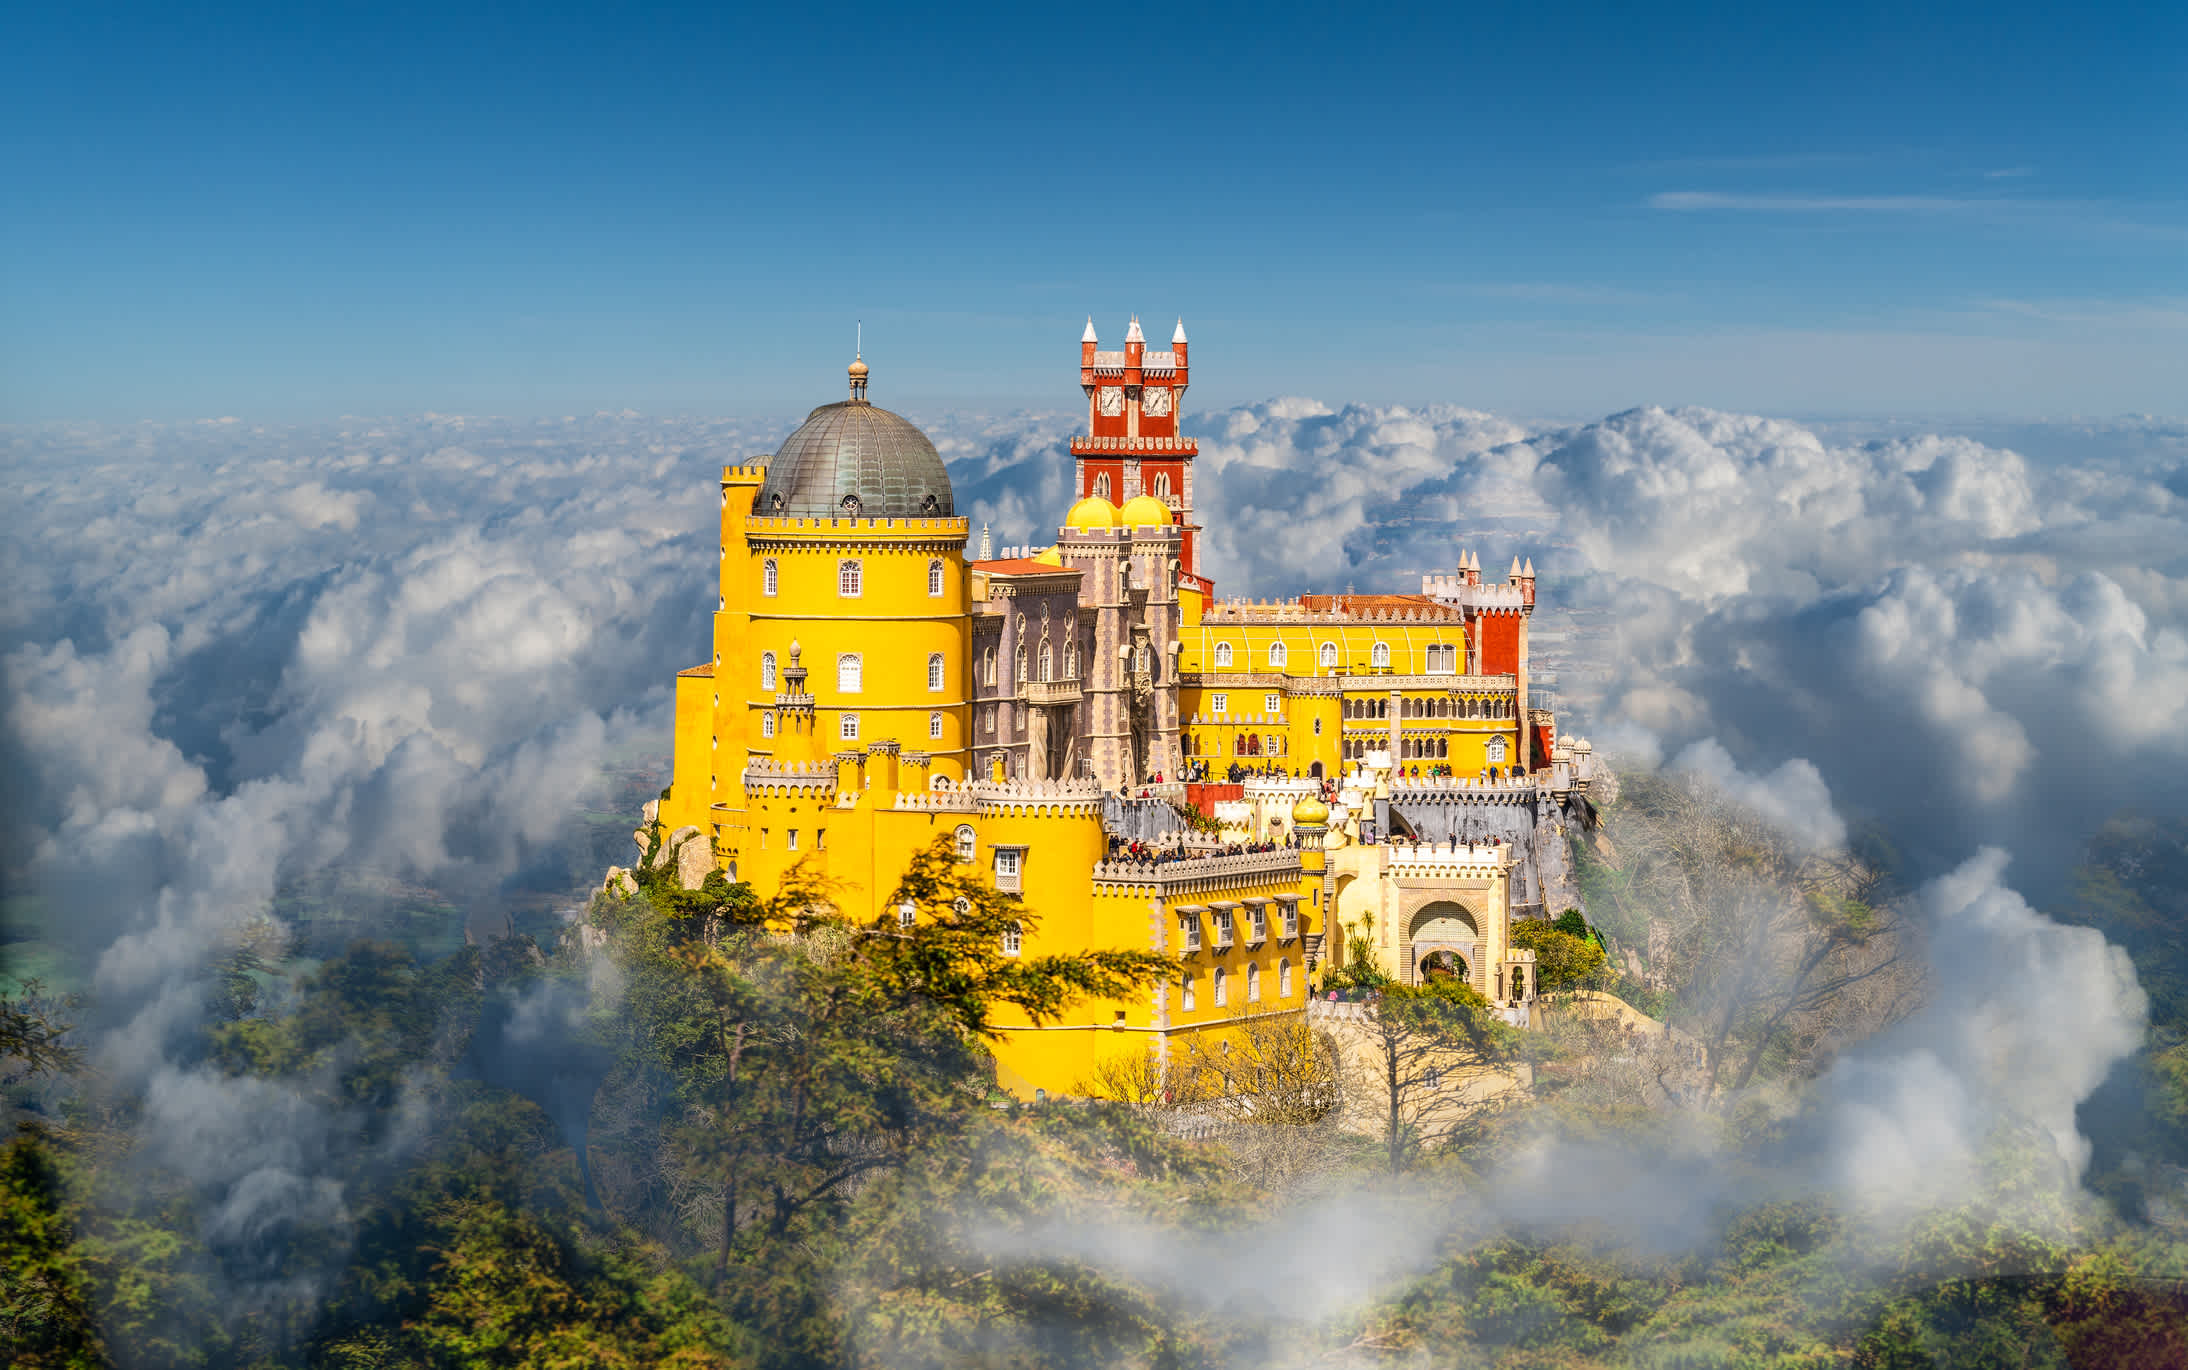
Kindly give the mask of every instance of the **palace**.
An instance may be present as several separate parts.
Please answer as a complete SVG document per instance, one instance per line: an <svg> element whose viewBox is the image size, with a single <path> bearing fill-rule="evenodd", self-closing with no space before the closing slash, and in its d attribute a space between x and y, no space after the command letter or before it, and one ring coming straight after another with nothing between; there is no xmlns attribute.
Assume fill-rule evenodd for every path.
<svg viewBox="0 0 2188 1370"><path fill-rule="evenodd" d="M673 783L655 812L683 871L717 866L767 892L801 861L842 885L853 917L874 918L915 851L941 838L1040 916L1010 952L1143 947L1176 957L1177 975L1130 999L1077 1005L1061 1022L1008 1021L996 1057L1006 1088L1070 1092L1103 1056L1213 1050L1244 1017L1303 1012L1310 977L1323 962L1365 958L1402 979L1453 972L1516 1013L1534 997L1530 954L1507 942L1512 918L1550 916L1575 903L1566 834L1584 812L1592 759L1586 741L1559 739L1552 714L1529 703L1527 627L1537 593L1531 560L1486 585L1473 555L1411 594L1305 595L1281 602L1220 600L1198 564L1192 440L1179 430L1190 348L1181 321L1166 352L1150 352L1135 318L1120 351L1101 351L1091 319L1080 343L1088 431L1069 443L1078 494L1050 546L966 555L970 532L936 448L912 423L868 401L869 367L851 363L848 399L816 408L770 459L722 470L719 586L712 659L676 678Z"/></svg>

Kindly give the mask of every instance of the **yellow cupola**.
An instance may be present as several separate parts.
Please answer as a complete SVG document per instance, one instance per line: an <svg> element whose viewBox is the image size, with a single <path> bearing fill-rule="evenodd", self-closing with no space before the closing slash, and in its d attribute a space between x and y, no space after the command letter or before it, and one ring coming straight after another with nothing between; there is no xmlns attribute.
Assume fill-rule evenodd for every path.
<svg viewBox="0 0 2188 1370"><path fill-rule="evenodd" d="M1163 527L1171 525L1172 515L1167 505L1152 496L1143 494L1128 501L1118 513L1117 526L1129 528L1148 526Z"/></svg>
<svg viewBox="0 0 2188 1370"><path fill-rule="evenodd" d="M1291 815L1295 827L1325 826L1329 816L1329 807L1317 796L1310 793L1301 797L1292 808Z"/></svg>
<svg viewBox="0 0 2188 1370"><path fill-rule="evenodd" d="M1066 515L1065 524L1067 528L1084 530L1113 528L1118 526L1118 509L1106 499L1098 495L1091 495L1076 502Z"/></svg>

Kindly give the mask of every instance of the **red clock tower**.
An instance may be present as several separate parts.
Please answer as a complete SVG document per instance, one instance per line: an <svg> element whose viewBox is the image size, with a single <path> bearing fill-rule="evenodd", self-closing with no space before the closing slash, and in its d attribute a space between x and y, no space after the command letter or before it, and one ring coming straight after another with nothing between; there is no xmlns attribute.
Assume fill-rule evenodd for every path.
<svg viewBox="0 0 2188 1370"><path fill-rule="evenodd" d="M1137 316L1130 321L1123 352L1100 352L1091 316L1082 337L1081 380L1089 405L1088 435L1072 439L1077 498L1098 494L1119 505L1146 494L1170 508L1172 521L1182 527L1182 571L1197 576L1196 537L1199 527L1193 520L1192 461L1198 450L1195 440L1180 436L1180 408L1189 381L1188 340L1180 318L1168 352L1148 352Z"/></svg>

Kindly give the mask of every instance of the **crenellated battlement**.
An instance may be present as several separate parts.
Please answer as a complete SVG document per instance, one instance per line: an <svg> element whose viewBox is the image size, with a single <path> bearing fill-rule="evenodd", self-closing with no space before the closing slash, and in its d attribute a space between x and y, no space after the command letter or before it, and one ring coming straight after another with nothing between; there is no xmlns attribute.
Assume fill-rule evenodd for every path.
<svg viewBox="0 0 2188 1370"><path fill-rule="evenodd" d="M1516 849L1507 843L1444 843L1423 845L1389 844L1388 873L1399 878L1422 879L1487 879L1502 876L1517 862Z"/></svg>

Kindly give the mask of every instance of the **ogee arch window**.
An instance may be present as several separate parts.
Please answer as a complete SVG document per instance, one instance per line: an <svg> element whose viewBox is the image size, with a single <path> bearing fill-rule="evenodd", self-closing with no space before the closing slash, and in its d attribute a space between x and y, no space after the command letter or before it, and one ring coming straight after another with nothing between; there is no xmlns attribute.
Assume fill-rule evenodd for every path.
<svg viewBox="0 0 2188 1370"><path fill-rule="evenodd" d="M762 563L762 592L764 596L773 597L779 593L779 568L775 559L769 558Z"/></svg>
<svg viewBox="0 0 2188 1370"><path fill-rule="evenodd" d="M942 691L945 687L945 669L944 658L941 653L933 653L928 656L927 671L927 688L931 691Z"/></svg>
<svg viewBox="0 0 2188 1370"><path fill-rule="evenodd" d="M775 655L771 652L763 652L760 661L760 684L763 691L774 691L777 687L777 665Z"/></svg>
<svg viewBox="0 0 2188 1370"><path fill-rule="evenodd" d="M776 734L776 724L774 712L766 711L761 714L761 734L763 738L773 738Z"/></svg>
<svg viewBox="0 0 2188 1370"><path fill-rule="evenodd" d="M928 721L928 736L930 740L938 740L942 738L944 727L944 715L940 712L931 712Z"/></svg>
<svg viewBox="0 0 2188 1370"><path fill-rule="evenodd" d="M955 830L956 850L956 859L963 863L972 863L976 857L977 840L975 831L970 825L961 825Z"/></svg>
<svg viewBox="0 0 2188 1370"><path fill-rule="evenodd" d="M942 562L938 559L929 561L927 572L927 592L930 597L940 597L944 592L944 571Z"/></svg>
<svg viewBox="0 0 2188 1370"><path fill-rule="evenodd" d="M862 657L855 653L846 653L838 655L837 688L840 693L862 693Z"/></svg>
<svg viewBox="0 0 2188 1370"><path fill-rule="evenodd" d="M1278 991L1280 999L1288 999L1293 994L1292 983L1292 966L1287 957L1279 960L1279 986Z"/></svg>
<svg viewBox="0 0 2188 1370"><path fill-rule="evenodd" d="M1213 989L1213 1003L1217 1006L1224 1006L1227 1002L1227 978L1225 969L1219 966L1214 968L1212 977Z"/></svg>
<svg viewBox="0 0 2188 1370"><path fill-rule="evenodd" d="M1246 998L1248 1003L1258 1003L1260 999L1260 973L1258 963L1249 963L1246 970Z"/></svg>
<svg viewBox="0 0 2188 1370"><path fill-rule="evenodd" d="M862 563L855 559L846 559L839 562L839 596L849 598L862 596Z"/></svg>

